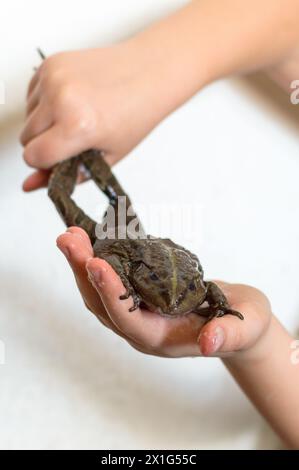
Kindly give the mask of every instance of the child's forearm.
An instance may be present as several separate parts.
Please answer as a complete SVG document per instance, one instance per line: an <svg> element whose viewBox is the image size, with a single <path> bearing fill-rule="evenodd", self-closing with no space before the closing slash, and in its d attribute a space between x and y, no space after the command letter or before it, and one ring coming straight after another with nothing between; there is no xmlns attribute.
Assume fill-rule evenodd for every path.
<svg viewBox="0 0 299 470"><path fill-rule="evenodd" d="M207 83L224 76L244 73L273 65L285 60L299 44L299 0L194 0L185 7L167 18L155 24L145 31L134 37L131 41L139 43L148 60L156 64L156 75L151 75L149 79L157 86L157 93L164 96L160 104L166 108L161 110L167 114L183 103Z"/></svg>
<svg viewBox="0 0 299 470"><path fill-rule="evenodd" d="M268 332L259 344L249 352L245 352L223 360L224 363L241 387L256 407L264 416L284 441L292 448L299 448L299 349L295 349L296 343L274 316Z"/></svg>

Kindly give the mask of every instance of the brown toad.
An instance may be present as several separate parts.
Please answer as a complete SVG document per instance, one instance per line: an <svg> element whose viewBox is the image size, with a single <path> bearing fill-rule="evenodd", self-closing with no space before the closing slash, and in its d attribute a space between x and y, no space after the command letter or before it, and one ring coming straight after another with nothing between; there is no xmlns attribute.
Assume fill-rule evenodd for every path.
<svg viewBox="0 0 299 470"><path fill-rule="evenodd" d="M231 314L243 319L242 314L230 308L226 299L220 288L214 282L205 282L203 278L203 270L197 257L189 251L167 239L155 238L144 234L139 221L135 215L128 215L131 204L130 200L112 173L110 167L105 163L100 151L90 150L56 165L50 178L48 193L67 226L80 226L87 232L93 245L94 255L107 261L120 277L127 292L119 298L124 299L133 297L133 305L129 311L135 310L140 305L146 306L150 310L171 317L181 316L193 312L212 318ZM114 210L116 227L119 228L121 224L119 217L119 200L124 197L126 213L124 224L126 229L133 223L139 225L139 233L143 235L138 238L131 238L127 229L125 238L98 238L97 224L78 207L71 197L76 183L79 165L83 165L97 185L108 197L110 205ZM203 302L207 302L208 306L202 309Z"/></svg>

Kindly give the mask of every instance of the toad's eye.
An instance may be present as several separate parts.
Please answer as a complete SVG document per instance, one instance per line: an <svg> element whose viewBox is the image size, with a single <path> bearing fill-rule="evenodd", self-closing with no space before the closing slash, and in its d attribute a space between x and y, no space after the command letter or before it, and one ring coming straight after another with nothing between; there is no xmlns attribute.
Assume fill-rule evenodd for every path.
<svg viewBox="0 0 299 470"><path fill-rule="evenodd" d="M196 287L194 281L192 281L189 285L189 290L192 291L196 290Z"/></svg>
<svg viewBox="0 0 299 470"><path fill-rule="evenodd" d="M150 273L150 279L153 281L157 281L158 280L158 276L154 273L152 273L154 272Z"/></svg>

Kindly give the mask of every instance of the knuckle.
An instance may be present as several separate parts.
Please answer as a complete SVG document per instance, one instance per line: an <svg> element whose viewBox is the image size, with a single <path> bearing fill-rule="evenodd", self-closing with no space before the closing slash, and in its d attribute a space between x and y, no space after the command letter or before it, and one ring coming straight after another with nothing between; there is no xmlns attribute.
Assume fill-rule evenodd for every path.
<svg viewBox="0 0 299 470"><path fill-rule="evenodd" d="M48 145L43 145L43 142L35 143L29 143L25 148L23 153L23 157L25 161L29 166L42 169L44 168L48 168L51 157L52 148Z"/></svg>
<svg viewBox="0 0 299 470"><path fill-rule="evenodd" d="M89 112L83 111L77 107L73 112L69 112L66 119L66 128L71 134L75 133L81 136L91 136L94 132L96 125L96 119L93 112Z"/></svg>
<svg viewBox="0 0 299 470"><path fill-rule="evenodd" d="M30 147L29 145L25 147L23 154L23 158L27 165L32 166L34 165L34 158L31 146Z"/></svg>
<svg viewBox="0 0 299 470"><path fill-rule="evenodd" d="M86 114L78 113L79 114L73 116L73 126L76 131L82 134L82 133L86 134L90 133L94 125L94 121L91 116Z"/></svg>
<svg viewBox="0 0 299 470"><path fill-rule="evenodd" d="M58 86L64 82L66 73L65 72L65 68L62 61L58 60L57 54L46 59L42 64L40 70L40 81L43 91L47 91L49 89L54 89Z"/></svg>
<svg viewBox="0 0 299 470"><path fill-rule="evenodd" d="M61 80L57 87L55 87L56 89L54 99L55 104L62 107L73 105L75 101L76 93L72 84L67 82L66 80ZM55 78L58 82L57 78L57 74Z"/></svg>
<svg viewBox="0 0 299 470"><path fill-rule="evenodd" d="M58 61L60 53L51 55L50 56L45 58L40 67L40 70L42 74L47 73L52 70L56 68L56 65L60 62L59 59Z"/></svg>
<svg viewBox="0 0 299 470"><path fill-rule="evenodd" d="M51 93L54 97L57 93L57 89L58 90L63 86L64 76L63 70L59 69L55 69L53 70L47 70L42 74L40 82L41 89L43 93Z"/></svg>

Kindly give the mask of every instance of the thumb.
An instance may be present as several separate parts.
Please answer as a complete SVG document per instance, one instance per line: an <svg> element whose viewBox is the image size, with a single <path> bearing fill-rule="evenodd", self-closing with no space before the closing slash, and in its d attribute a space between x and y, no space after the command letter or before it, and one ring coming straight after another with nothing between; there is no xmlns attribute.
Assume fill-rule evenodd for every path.
<svg viewBox="0 0 299 470"><path fill-rule="evenodd" d="M201 352L204 356L219 355L223 353L230 353L247 349L255 344L267 326L267 322L263 311L259 310L255 303L245 302L238 304L238 309L244 316L243 322L239 318L227 315L220 318L216 318L205 324L202 329L198 340Z"/></svg>

